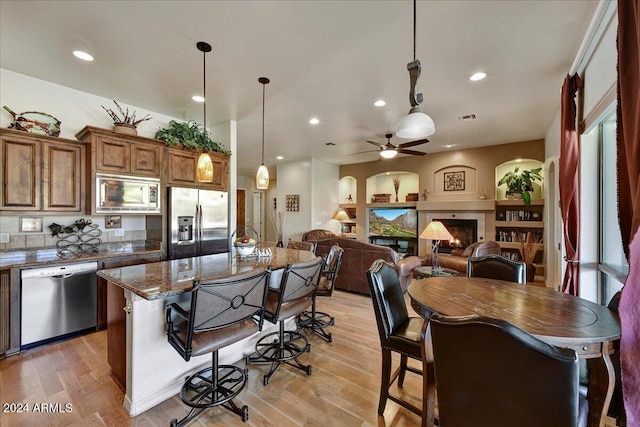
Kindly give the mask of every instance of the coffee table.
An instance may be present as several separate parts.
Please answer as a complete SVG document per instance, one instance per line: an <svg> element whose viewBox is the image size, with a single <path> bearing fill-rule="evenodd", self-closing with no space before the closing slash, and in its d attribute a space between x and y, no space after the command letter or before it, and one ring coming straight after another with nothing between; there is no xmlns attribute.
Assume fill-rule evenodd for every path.
<svg viewBox="0 0 640 427"><path fill-rule="evenodd" d="M417 279L423 278L434 277L454 277L460 274L457 270L446 268L442 268L439 270L434 272L431 266L422 266L414 269Z"/></svg>

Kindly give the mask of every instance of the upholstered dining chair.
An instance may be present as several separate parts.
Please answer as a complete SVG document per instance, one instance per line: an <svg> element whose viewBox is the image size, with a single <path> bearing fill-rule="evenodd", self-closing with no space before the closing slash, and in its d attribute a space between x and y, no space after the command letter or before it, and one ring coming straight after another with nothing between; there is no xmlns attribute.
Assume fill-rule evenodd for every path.
<svg viewBox="0 0 640 427"><path fill-rule="evenodd" d="M316 242L306 241L301 241L289 240L287 244L287 248L289 249L304 250L309 251L315 254L317 244Z"/></svg>
<svg viewBox="0 0 640 427"><path fill-rule="evenodd" d="M248 406L238 407L233 400L243 389L247 379L247 370L231 365L218 365L218 350L252 335L262 328L270 270L259 273L247 273L203 283L196 280L192 289L190 310L186 311L176 303L168 304L166 308L166 320L168 341L186 362L192 357L208 353L212 353L212 362L210 366L188 377L181 389L180 396L183 402L192 409L179 423L176 419L171 420L170 426L184 426L204 410L214 406L221 406L241 416L243 421L248 420Z"/></svg>
<svg viewBox="0 0 640 427"><path fill-rule="evenodd" d="M578 381L579 376L577 355L574 349L556 347L546 343L506 321L476 316L449 318L435 314L430 319L431 339L433 351L440 426L509 427L561 427L586 425L588 408L585 398L580 396Z"/></svg>
<svg viewBox="0 0 640 427"><path fill-rule="evenodd" d="M366 273L369 285L380 339L382 354L382 368L378 414L383 415L388 399L398 404L422 417L424 422L423 412L426 408L423 401L423 410L391 393L390 388L397 379L399 388L403 386L405 375L407 371L423 376L422 370L416 369L408 365L408 357L422 362L423 327L425 320L420 317L409 317L403 294L396 271L392 264L380 259L375 261ZM392 373L392 351L400 354L400 366Z"/></svg>
<svg viewBox="0 0 640 427"><path fill-rule="evenodd" d="M491 254L483 256L467 258L467 277L477 277L486 278L509 281L521 284L526 284L526 265L522 262L514 261L500 255Z"/></svg>
<svg viewBox="0 0 640 427"><path fill-rule="evenodd" d="M284 269L279 286L275 287L270 285L265 308L265 319L279 326L279 331L265 335L257 342L255 354L246 356L245 361L247 365L255 363L271 363L270 371L263 377L263 385L268 385L270 378L280 365L285 364L301 370L311 376L312 370L310 365L303 365L298 358L302 354L310 351L310 345L305 336L297 331L285 331L285 320L297 315L312 305L312 297L317 289L325 262L323 257L317 257L311 261L289 265Z"/></svg>
<svg viewBox="0 0 640 427"><path fill-rule="evenodd" d="M324 329L335 324L335 318L327 313L317 311L316 304L317 297L330 297L333 292L340 268L344 251L338 244L334 244L330 249L327 255L325 263L325 267L319 283L318 289L312 298L312 304L311 311L306 310L299 314L296 319L296 323L300 329L307 329L324 339L328 342L332 342L332 334Z"/></svg>

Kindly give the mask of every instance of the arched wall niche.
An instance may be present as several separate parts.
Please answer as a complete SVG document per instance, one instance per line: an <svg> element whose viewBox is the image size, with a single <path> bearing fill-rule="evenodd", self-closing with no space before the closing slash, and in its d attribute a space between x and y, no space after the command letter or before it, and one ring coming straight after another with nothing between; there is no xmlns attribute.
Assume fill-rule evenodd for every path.
<svg viewBox="0 0 640 427"><path fill-rule="evenodd" d="M396 202L405 203L406 197L409 193L419 193L419 176L417 173L405 171L389 171L368 177L366 181L366 197L367 203L373 203L373 194L390 194L390 202ZM397 201L394 180L398 181Z"/></svg>
<svg viewBox="0 0 640 427"><path fill-rule="evenodd" d="M435 171L433 182L435 187L431 190L432 194L446 196L483 192L477 188L477 172L476 168L464 165L451 165Z"/></svg>
<svg viewBox="0 0 640 427"><path fill-rule="evenodd" d="M352 176L345 176L339 180L339 204L355 204L357 201L357 180Z"/></svg>
<svg viewBox="0 0 640 427"><path fill-rule="evenodd" d="M506 191L506 185L498 186L498 183L505 174L510 171L514 171L516 167L522 170L529 170L537 168L542 168L540 172L543 178L542 182L538 181L534 182L533 185L532 199L544 199L544 168L542 162L534 159L513 159L496 166L495 171L495 196L496 200L507 200Z"/></svg>

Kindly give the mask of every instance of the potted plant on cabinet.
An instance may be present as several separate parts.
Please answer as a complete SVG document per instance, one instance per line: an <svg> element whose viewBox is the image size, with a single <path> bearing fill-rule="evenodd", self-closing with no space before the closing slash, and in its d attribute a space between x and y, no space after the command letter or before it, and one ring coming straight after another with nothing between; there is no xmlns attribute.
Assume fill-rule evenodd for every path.
<svg viewBox="0 0 640 427"><path fill-rule="evenodd" d="M181 147L190 150L202 150L208 152L218 152L230 156L231 152L210 138L209 134L204 127L193 121L183 122L178 122L172 119L167 128L163 128L157 131L155 138L164 141L170 147Z"/></svg>
<svg viewBox="0 0 640 427"><path fill-rule="evenodd" d="M531 193L533 190L533 183L536 181L542 181L543 179L540 173L542 167L529 170L521 169L518 166L513 171L509 171L498 181L498 186L503 185L507 186L506 194L508 198L521 198L526 206L530 206L531 200Z"/></svg>
<svg viewBox="0 0 640 427"><path fill-rule="evenodd" d="M137 125L144 121L150 120L151 116L148 114L142 118L136 120L136 111L129 115L129 109L123 110L119 104L114 99L113 101L121 115L111 109L108 109L103 106L102 107L109 115L112 119L114 123L114 132L132 135L137 135Z"/></svg>

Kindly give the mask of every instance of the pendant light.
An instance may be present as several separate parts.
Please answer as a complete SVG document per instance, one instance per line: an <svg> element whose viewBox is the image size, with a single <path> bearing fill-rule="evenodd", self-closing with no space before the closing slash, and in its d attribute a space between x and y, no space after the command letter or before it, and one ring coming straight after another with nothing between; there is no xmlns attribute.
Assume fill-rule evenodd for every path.
<svg viewBox="0 0 640 427"><path fill-rule="evenodd" d="M399 122L396 128L396 136L403 138L423 138L433 134L435 131L435 126L433 120L426 114L421 111L419 105L423 100L423 94L415 94L415 87L420 76L421 70L420 60L416 60L416 0L414 0L413 5L413 61L407 64L407 68L410 75L410 101L411 109L408 115Z"/></svg>
<svg viewBox="0 0 640 427"><path fill-rule="evenodd" d="M262 108L263 112L262 117L262 162L257 172L256 177L256 188L262 190L268 189L269 183L269 175L268 170L264 163L264 133L265 111L265 90L266 84L269 84L270 80L265 77L261 77L257 80L263 85Z"/></svg>
<svg viewBox="0 0 640 427"><path fill-rule="evenodd" d="M213 182L213 177L214 173L212 160L208 152L203 152L198 159L196 170L198 182ZM201 41L196 43L197 49L203 52L203 99L204 97L203 108L204 111L203 118L204 135L207 136L206 117L206 53L210 52L212 49L211 45L205 42Z"/></svg>

